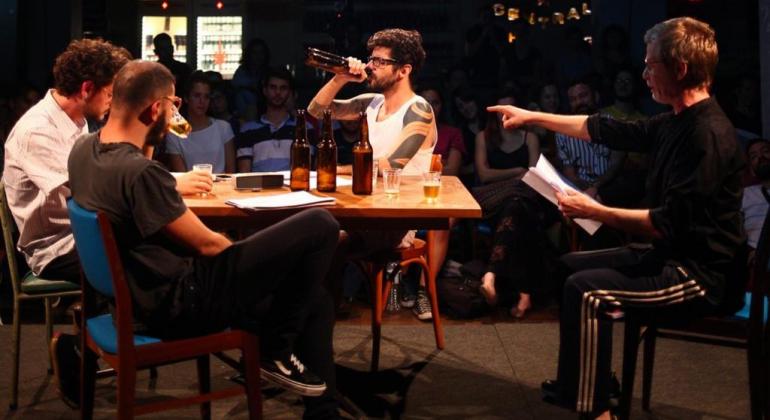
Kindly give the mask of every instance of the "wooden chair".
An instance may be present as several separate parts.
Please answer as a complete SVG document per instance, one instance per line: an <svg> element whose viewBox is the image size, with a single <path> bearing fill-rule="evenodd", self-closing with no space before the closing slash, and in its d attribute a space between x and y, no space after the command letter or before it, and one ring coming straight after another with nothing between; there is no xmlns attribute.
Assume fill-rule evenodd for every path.
<svg viewBox="0 0 770 420"><path fill-rule="evenodd" d="M444 349L444 336L440 318L435 281L435 274L431 273L427 261L428 247L426 241L416 238L414 244L407 248L399 248L370 257L365 260L357 261L370 280L372 296L372 314L371 319L373 342L371 365L371 371L378 371L381 335L382 319L387 299L393 286L394 273L386 277L386 266L389 262L397 261L399 269L403 271L413 264L417 264L421 267L426 278L426 291L431 301L434 332L437 349Z"/></svg>
<svg viewBox="0 0 770 420"><path fill-rule="evenodd" d="M764 315L766 298L770 285L770 273L768 266L770 259L770 212L765 219L753 265L749 270L751 293L749 317L733 316L710 316L690 322L685 325L657 325L656 321L637 316L633 311L626 311L625 322L620 414L621 419L628 419L630 415L637 355L640 343L644 341L643 356L642 405L644 410L649 411L652 385L656 341L657 337L746 349L748 362L749 385L752 419L761 419L770 415L768 397L768 377L767 322Z"/></svg>
<svg viewBox="0 0 770 420"><path fill-rule="evenodd" d="M9 403L10 410L16 410L18 403L18 384L20 360L20 351L21 331L20 308L22 302L32 300L42 300L45 308L46 336L46 343L50 343L53 332L52 309L56 301L62 297L80 295L80 288L78 284L63 280L43 279L29 272L22 278L19 274L19 269L15 250L14 235L16 228L7 204L4 185L0 183L0 220L2 224L3 240L7 258L13 293L13 328L12 357L13 363L11 375L11 395ZM49 349L49 375L52 371L52 356Z"/></svg>
<svg viewBox="0 0 770 420"><path fill-rule="evenodd" d="M92 418L96 368L96 354L117 371L117 418L126 419L139 415L199 403L202 418L209 419L211 415L210 401L238 395L245 391L240 386L212 392L210 388L209 354L232 349L240 349L243 356L249 414L250 419L261 418L261 397L259 385L259 362L257 337L243 331L231 330L193 338L167 341L154 337L134 334L131 298L120 256L110 222L104 214L87 211L70 198L68 205L75 241L87 282L83 282L84 300L81 351L81 416L88 419ZM194 396L135 405L135 386L137 369L182 361L196 359L200 394ZM109 314L95 316L89 312L92 288L103 295L114 299L116 318Z"/></svg>

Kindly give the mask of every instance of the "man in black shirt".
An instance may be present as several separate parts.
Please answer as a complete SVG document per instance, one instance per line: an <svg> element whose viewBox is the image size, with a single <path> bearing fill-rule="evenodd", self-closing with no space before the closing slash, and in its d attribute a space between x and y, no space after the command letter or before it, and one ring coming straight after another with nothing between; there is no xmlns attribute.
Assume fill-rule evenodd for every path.
<svg viewBox="0 0 770 420"><path fill-rule="evenodd" d="M672 107L672 111L642 122L624 122L601 116L563 116L528 111L512 107L489 107L490 111L502 112L505 127L533 124L588 141L604 144L613 149L649 153L651 165L646 183L648 208L636 210L607 207L572 192L557 195L561 211L567 216L594 219L621 230L653 238L652 247L641 249L624 248L590 255L567 255L563 261L576 272L567 279L563 292L558 379L543 383L543 392L557 402L600 418L609 418L611 322L600 314L611 308L652 308L661 317L687 317L739 307L740 285L732 274L734 260L739 265L745 237L740 214L741 196L740 173L744 163L732 125L709 92L718 58L714 31L706 24L691 18L675 18L656 25L645 34L646 52L644 78L655 100Z"/></svg>
<svg viewBox="0 0 770 420"><path fill-rule="evenodd" d="M333 311L330 299L320 286L336 247L339 225L326 210L307 210L235 243L224 236L210 230L188 209L175 189L175 180L160 164L145 157L142 150L164 140L174 104L180 101L174 94L174 78L166 68L158 63L135 61L126 65L115 78L111 116L101 132L81 137L71 152L68 162L73 199L86 209L104 212L113 224L133 302L135 320L144 326L150 334L166 338L198 335L233 327L258 329L262 350L262 373L264 377L307 397L306 417L336 415L336 404L332 396L334 377L332 350ZM319 376L304 367L295 355L295 350Z"/></svg>

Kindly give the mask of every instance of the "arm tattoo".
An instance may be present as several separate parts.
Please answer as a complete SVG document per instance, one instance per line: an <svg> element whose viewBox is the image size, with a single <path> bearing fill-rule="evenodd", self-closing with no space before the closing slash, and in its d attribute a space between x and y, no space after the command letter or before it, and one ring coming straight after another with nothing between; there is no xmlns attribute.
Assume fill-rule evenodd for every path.
<svg viewBox="0 0 770 420"><path fill-rule="evenodd" d="M408 109L404 117L402 130L400 134L399 143L395 150L388 158L391 167L396 168L401 168L405 167L415 154L421 149L434 147L436 140L436 128L432 110L428 104L422 101L416 101Z"/></svg>
<svg viewBox="0 0 770 420"><path fill-rule="evenodd" d="M375 94L363 94L346 100L333 100L329 107L332 111L332 118L338 120L353 120L358 118L360 112L364 112L369 104L374 98ZM312 100L308 107L308 112L315 117L319 118L323 115L323 111L325 107Z"/></svg>

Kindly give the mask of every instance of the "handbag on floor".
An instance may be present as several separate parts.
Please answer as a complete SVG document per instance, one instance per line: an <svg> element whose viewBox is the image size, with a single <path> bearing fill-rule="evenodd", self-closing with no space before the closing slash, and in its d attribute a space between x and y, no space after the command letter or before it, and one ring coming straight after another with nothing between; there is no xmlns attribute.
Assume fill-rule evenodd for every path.
<svg viewBox="0 0 770 420"><path fill-rule="evenodd" d="M443 278L436 282L439 302L442 313L452 318L459 319L466 319L478 317L484 315L488 309L486 302L479 289L481 282L468 276L461 277L451 277Z"/></svg>

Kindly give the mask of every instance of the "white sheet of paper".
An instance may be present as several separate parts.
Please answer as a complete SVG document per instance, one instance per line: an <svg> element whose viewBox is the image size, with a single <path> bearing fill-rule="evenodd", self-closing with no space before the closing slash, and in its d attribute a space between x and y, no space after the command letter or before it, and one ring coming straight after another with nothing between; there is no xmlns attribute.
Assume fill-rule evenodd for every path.
<svg viewBox="0 0 770 420"><path fill-rule="evenodd" d="M251 209L270 209L281 208L304 207L324 205L333 205L336 198L316 196L305 191L298 191L281 194L269 195L263 195L240 199L230 199L226 203L240 208Z"/></svg>
<svg viewBox="0 0 770 420"><path fill-rule="evenodd" d="M535 167L530 167L528 171L524 176L522 180L539 193L554 204L558 206L558 201L555 194L556 191L563 192L570 190L585 195L568 184L560 175L545 157L541 154ZM577 218L573 220L587 232L592 235L602 226L601 222L589 219ZM592 200L592 197L585 196Z"/></svg>

